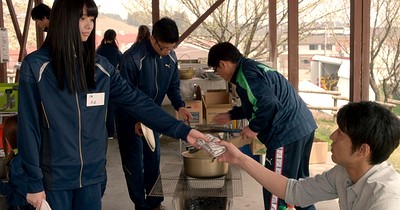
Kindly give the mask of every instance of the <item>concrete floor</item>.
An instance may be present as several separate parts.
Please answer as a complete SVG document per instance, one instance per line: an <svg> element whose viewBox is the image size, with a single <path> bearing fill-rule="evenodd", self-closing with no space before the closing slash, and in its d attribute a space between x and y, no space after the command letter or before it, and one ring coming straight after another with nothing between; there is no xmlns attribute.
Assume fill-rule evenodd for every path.
<svg viewBox="0 0 400 210"><path fill-rule="evenodd" d="M121 165L118 145L116 140L109 140L107 159L107 169L108 179L107 188L103 200L103 210L133 210L134 206L129 197ZM234 197L230 210L245 210L250 209L255 210L259 210L263 209L262 189L260 185L245 172L241 170L243 194L243 197ZM180 156L179 147L179 141L171 138L162 138L161 148L161 169L165 164L178 163L183 164ZM331 210L338 210L339 208L336 200L321 202L316 204L316 209ZM325 164L314 164L310 166L312 175L320 173L334 166L332 162ZM172 197L166 197L162 205L166 207L167 210L174 210L173 201Z"/></svg>

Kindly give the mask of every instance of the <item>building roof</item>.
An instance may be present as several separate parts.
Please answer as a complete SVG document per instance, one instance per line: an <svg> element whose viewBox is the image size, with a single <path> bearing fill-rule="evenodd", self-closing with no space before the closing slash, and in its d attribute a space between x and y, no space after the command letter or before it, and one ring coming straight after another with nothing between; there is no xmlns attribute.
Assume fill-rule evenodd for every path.
<svg viewBox="0 0 400 210"><path fill-rule="evenodd" d="M117 34L116 38L119 44L119 48L123 51L124 51L129 48L129 47L136 39L138 28L138 27L130 25L126 23L122 20L118 20L102 15L101 15L97 18L96 23L96 43L98 46L103 38L105 30L111 29L115 30Z"/></svg>
<svg viewBox="0 0 400 210"><path fill-rule="evenodd" d="M177 56L178 60L196 60L199 58L207 58L208 56L208 50L205 49L197 46L193 44L185 42L182 42L177 48L175 51Z"/></svg>
<svg viewBox="0 0 400 210"><path fill-rule="evenodd" d="M101 35L103 35L106 30L109 29L114 29L117 33L122 34L137 34L138 28L138 27L131 25L127 24L126 22L122 20L118 20L108 17L104 15L99 15L97 19L96 20L96 33L98 33Z"/></svg>
<svg viewBox="0 0 400 210"><path fill-rule="evenodd" d="M323 63L335 64L340 65L342 63L343 59L341 58L330 57L326 56L319 55L315 55L312 57L312 61L319 61Z"/></svg>

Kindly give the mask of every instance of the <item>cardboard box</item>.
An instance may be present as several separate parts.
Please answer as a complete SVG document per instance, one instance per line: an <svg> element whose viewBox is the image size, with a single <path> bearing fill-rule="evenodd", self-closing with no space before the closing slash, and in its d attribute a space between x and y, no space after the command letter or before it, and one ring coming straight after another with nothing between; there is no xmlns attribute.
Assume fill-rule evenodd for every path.
<svg viewBox="0 0 400 210"><path fill-rule="evenodd" d="M194 119L190 120L190 125L192 126L199 125L203 125L203 104L201 100L193 100L189 101L185 101L186 105L186 109L192 114L193 118ZM182 118L178 112L176 112L176 118L180 120L182 120Z"/></svg>
<svg viewBox="0 0 400 210"><path fill-rule="evenodd" d="M227 104L231 104L231 98L230 93L225 90L208 90L204 95L204 101L206 105Z"/></svg>
<svg viewBox="0 0 400 210"><path fill-rule="evenodd" d="M212 121L214 116L219 113L222 113L227 112L232 109L231 98L230 93L225 90L208 90L203 97L204 113L207 125L210 124L214 124Z"/></svg>
<svg viewBox="0 0 400 210"><path fill-rule="evenodd" d="M210 105L204 110L206 110L205 113L206 123L207 125L212 124L216 124L213 121L214 116L219 113L223 113L227 112L232 109L232 106L229 104L219 104L217 105Z"/></svg>

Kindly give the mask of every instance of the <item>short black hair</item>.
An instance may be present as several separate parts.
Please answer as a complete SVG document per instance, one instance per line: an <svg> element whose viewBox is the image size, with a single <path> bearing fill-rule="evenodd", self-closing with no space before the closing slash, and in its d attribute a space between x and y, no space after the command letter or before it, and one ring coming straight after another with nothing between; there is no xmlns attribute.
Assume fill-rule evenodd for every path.
<svg viewBox="0 0 400 210"><path fill-rule="evenodd" d="M232 44L228 42L220 42L222 43L218 43L210 48L208 55L208 66L211 67L218 67L221 60L224 61L230 61L236 64L238 60L243 57L243 56L237 48Z"/></svg>
<svg viewBox="0 0 400 210"><path fill-rule="evenodd" d="M41 3L39 4L33 8L31 12L31 16L34 21L38 20L42 20L46 17L48 20L50 15L51 10L50 7L45 4Z"/></svg>
<svg viewBox="0 0 400 210"><path fill-rule="evenodd" d="M352 151L354 152L364 144L369 145L371 153L370 162L373 166L387 160L394 150L399 146L400 134L400 120L396 115L386 108L376 102L366 101L362 101L360 102L352 102L347 104L340 109L337 115L337 123L340 129L350 137L353 146Z"/></svg>
<svg viewBox="0 0 400 210"><path fill-rule="evenodd" d="M154 24L152 31L152 36L158 41L164 42L167 43L177 43L179 40L179 33L178 28L176 24L172 19L167 17L163 17Z"/></svg>

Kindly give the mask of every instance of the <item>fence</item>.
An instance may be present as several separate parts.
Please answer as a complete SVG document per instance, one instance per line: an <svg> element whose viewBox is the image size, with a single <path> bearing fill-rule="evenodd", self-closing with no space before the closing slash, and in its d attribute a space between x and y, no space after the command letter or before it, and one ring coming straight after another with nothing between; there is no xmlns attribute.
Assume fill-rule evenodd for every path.
<svg viewBox="0 0 400 210"><path fill-rule="evenodd" d="M338 100L350 101L349 100L349 98L343 96L342 97L340 92L338 91L327 91L309 90L300 90L299 92L303 93L307 93L322 94L332 95L333 102L333 106L316 106L308 105L306 106L310 109L317 110L331 110L331 113L335 119L338 109L339 111L340 107L338 107ZM378 103L382 105L391 110L397 106L398 105L400 105L400 101L399 100L389 99L388 102L384 102L376 101Z"/></svg>

